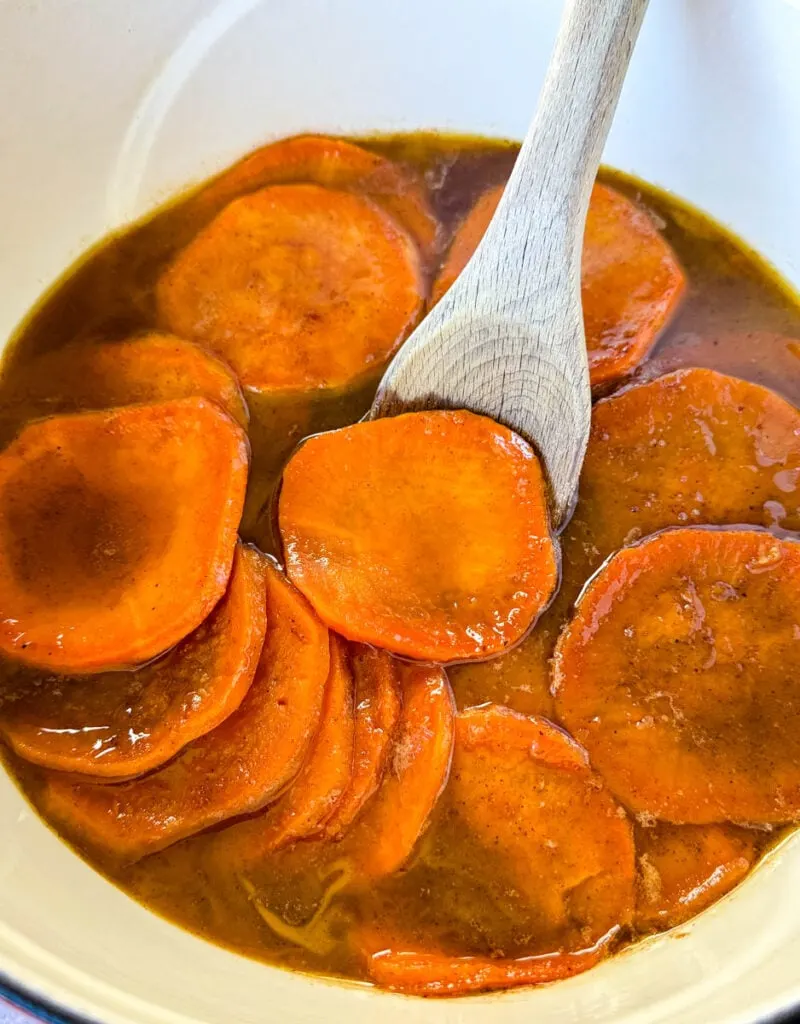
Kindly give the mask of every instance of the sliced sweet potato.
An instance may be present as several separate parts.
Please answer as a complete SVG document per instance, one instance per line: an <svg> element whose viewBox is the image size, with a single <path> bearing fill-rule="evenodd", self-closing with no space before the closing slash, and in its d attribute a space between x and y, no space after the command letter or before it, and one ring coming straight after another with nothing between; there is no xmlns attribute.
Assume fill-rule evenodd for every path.
<svg viewBox="0 0 800 1024"><path fill-rule="evenodd" d="M260 816L229 828L221 838L227 851L221 855L228 856L242 864L257 860L291 842L317 833L336 807L352 776L354 721L353 681L344 641L332 634L330 640L330 667L321 716L321 723L305 763L287 791Z"/></svg>
<svg viewBox="0 0 800 1024"><path fill-rule="evenodd" d="M369 955L368 971L376 980L404 990L443 994L548 981L592 965L603 955L618 932L632 921L635 899L635 862L631 823L590 767L585 752L561 730L543 719L528 718L490 704L457 715L451 779L437 806L431 825L408 868L373 885L360 906L356 946Z"/></svg>
<svg viewBox="0 0 800 1024"><path fill-rule="evenodd" d="M0 674L0 732L18 755L43 767L113 779L139 775L163 764L190 742L219 726L240 704L252 682L264 642L266 626L265 576L264 559L256 550L239 545L227 592L203 624L165 656L136 671L70 678L54 676L10 662L3 665Z"/></svg>
<svg viewBox="0 0 800 1024"><path fill-rule="evenodd" d="M727 821L766 824L800 821L800 703L791 666L796 656L800 618L800 542L777 539L765 531L696 528L668 530L614 555L590 582L556 647L554 686L559 717L588 750L593 764L617 797L637 814L679 824L704 824Z"/></svg>
<svg viewBox="0 0 800 1024"><path fill-rule="evenodd" d="M243 385L256 391L285 392L344 387L365 376L378 373L415 324L421 311L424 283L417 248L389 215L366 198L313 185L274 185L232 201L180 252L157 284L158 317L162 325L182 337L208 345L232 366Z"/></svg>
<svg viewBox="0 0 800 1024"><path fill-rule="evenodd" d="M465 411L417 412L356 425L306 440L285 468L279 505L279 525L289 574L328 624L349 639L369 643L407 657L443 662L484 658L511 645L522 636L549 600L557 579L557 553L549 531L545 488L541 466L531 447L512 432L486 418Z"/></svg>
<svg viewBox="0 0 800 1024"><path fill-rule="evenodd" d="M685 289L685 277L675 255L647 213L626 197L604 185L597 184L593 189L585 229L581 278L583 308L592 385L599 385L625 376L645 357L662 329L675 311Z"/></svg>
<svg viewBox="0 0 800 1024"><path fill-rule="evenodd" d="M110 411L54 417L30 424L0 456L0 650L21 661L63 673L86 673L133 666L164 652L200 625L224 593L232 563L247 477L248 451L245 433L217 405L199 397L150 405L129 406Z"/></svg>
<svg viewBox="0 0 800 1024"><path fill-rule="evenodd" d="M341 838L380 785L401 711L396 663L386 652L354 643L350 648L350 658L355 684L355 729L353 771L351 780L325 827L326 835L333 838Z"/></svg>
<svg viewBox="0 0 800 1024"><path fill-rule="evenodd" d="M215 401L241 425L247 427L248 413L239 384L231 370L215 356L192 343L173 336L154 332L117 342L79 341L53 350L11 369L6 381L7 391L30 417L158 402L196 396Z"/></svg>
<svg viewBox="0 0 800 1024"><path fill-rule="evenodd" d="M411 855L447 782L452 757L454 728L454 702L446 674L439 668L398 664L403 705L395 740L380 788L366 806L348 833L341 847L356 866L354 878L364 880L390 875L401 868Z"/></svg>
<svg viewBox="0 0 800 1024"><path fill-rule="evenodd" d="M412 173L389 160L343 139L312 135L303 135L276 142L258 149L244 158L212 182L203 192L203 198L216 204L229 202L238 196L271 185L303 182L316 184L332 189L355 192L370 198L390 213L414 239L426 256L435 250L438 237L438 223L430 207L425 187Z"/></svg>
<svg viewBox="0 0 800 1024"><path fill-rule="evenodd" d="M456 996L522 986L543 984L573 976L591 968L608 954L607 943L599 944L595 947L573 952L558 952L548 955L514 958L499 958L468 956L450 956L441 953L406 950L402 943L377 933L373 935L357 935L357 941L370 978L381 987L411 995L426 996Z"/></svg>
<svg viewBox="0 0 800 1024"><path fill-rule="evenodd" d="M447 679L442 669L398 663L399 687L404 699L395 739L380 785L340 842L335 842L324 832L314 839L267 850L249 842L255 821L236 825L211 838L205 864L217 883L240 899L242 888L256 914L283 940L320 955L330 952L341 942L340 893L350 897L356 892L371 891L378 881L400 870L412 855L447 780L452 751L454 706ZM382 668L374 661L368 671Z"/></svg>
<svg viewBox="0 0 800 1024"><path fill-rule="evenodd" d="M617 548L670 526L748 524L800 531L800 411L763 387L705 369L687 369L670 373L649 383L634 386L593 406L591 434L581 477L579 499L573 519L562 537L564 575L562 589L574 601L585 581Z"/></svg>
<svg viewBox="0 0 800 1024"><path fill-rule="evenodd" d="M50 774L41 800L47 814L76 842L123 860L134 860L229 818L259 811L298 774L319 724L330 658L328 632L302 597L271 564L267 562L267 637L255 678L239 709L215 730L192 743L165 767L140 779L116 785L78 783Z"/></svg>
<svg viewBox="0 0 800 1024"><path fill-rule="evenodd" d="M587 763L585 752L559 729L543 719L528 718L496 705L461 712L456 719L456 743L448 803L474 836L496 856L529 906L538 908L554 933L565 929L569 938L560 940L570 948L583 948L589 935L594 942L615 927L629 923L633 908L634 857L630 823Z"/></svg>
<svg viewBox="0 0 800 1024"><path fill-rule="evenodd" d="M582 299L592 386L600 385L626 375L643 359L676 309L685 289L685 277L675 255L646 212L621 194L605 185L596 184L592 192L584 238L582 270ZM462 222L454 238L448 255L433 286L433 298L436 302L449 288L467 264L492 219L504 188L499 187L485 193Z"/></svg>
<svg viewBox="0 0 800 1024"><path fill-rule="evenodd" d="M755 832L729 825L681 826L660 823L648 828L636 828L636 842L638 869L636 928L641 931L661 930L683 923L732 889L750 871L762 843Z"/></svg>

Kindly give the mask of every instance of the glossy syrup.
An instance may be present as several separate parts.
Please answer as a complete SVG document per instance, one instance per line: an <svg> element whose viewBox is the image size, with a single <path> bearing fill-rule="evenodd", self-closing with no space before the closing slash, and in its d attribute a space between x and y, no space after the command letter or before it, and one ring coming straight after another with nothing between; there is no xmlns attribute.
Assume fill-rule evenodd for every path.
<svg viewBox="0 0 800 1024"><path fill-rule="evenodd" d="M250 956L297 969L361 978L364 970L342 940L348 928L388 899L401 914L420 922L433 915L426 890L432 883L424 864L404 872L378 891L357 894L343 890L332 904L314 941L294 941L317 911L332 879L321 875L310 847L276 855L258 877L258 902L235 874L219 870L214 854L217 831L185 841L128 868L96 864L110 879L147 906L200 935ZM756 255L714 222L664 193L608 169L601 177L645 206L660 225L685 268L689 284L682 308L636 376L646 379L683 366L706 366L769 386L797 404L800 400L800 302ZM7 353L0 385L0 443L6 443L31 413L25 402L25 370L38 354L84 337L119 338L155 325L154 284L166 263L216 211L200 201L202 190L187 194L143 222L101 244L61 280L23 326ZM376 380L350 393L312 398L250 398L253 462L242 534L268 551L278 553L269 508L285 459L303 436L357 421L369 407ZM511 142L424 134L360 140L365 145L416 167L428 182L436 212L448 234L482 190L507 178L517 149ZM487 663L454 668L449 675L460 707L496 700L524 713L553 714L547 675L548 643L537 632L514 651ZM485 877L487 886L466 888L458 897L483 928L506 937L511 949L520 937L513 904L492 881L494 858L457 827L439 817L421 844L429 864L436 850L458 849L471 879ZM36 775L15 763L13 768L24 791L36 801ZM285 922L280 936L259 911L259 904ZM761 849L775 837L762 832L751 839Z"/></svg>

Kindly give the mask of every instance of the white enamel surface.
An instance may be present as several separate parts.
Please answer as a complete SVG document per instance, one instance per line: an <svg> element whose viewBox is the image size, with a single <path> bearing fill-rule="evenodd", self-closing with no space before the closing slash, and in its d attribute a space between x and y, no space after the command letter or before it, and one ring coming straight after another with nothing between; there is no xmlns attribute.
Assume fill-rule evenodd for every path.
<svg viewBox="0 0 800 1024"><path fill-rule="evenodd" d="M559 0L171 0L2 0L0 12L0 337L5 338L43 289L92 241L152 207L177 187L210 173L264 139L304 129L359 132L435 126L519 137L526 126L556 26ZM128 900L81 863L34 817L9 781L0 780L0 974L60 1006L106 1024L229 1024L333 1022L402 1024L412 1012L417 1022L524 1024L754 1022L800 1001L799 840L786 844L737 891L680 933L647 943L587 974L546 989L441 1003L421 1002L280 972L221 951L165 923ZM800 285L800 4L795 0L653 0L607 150L605 161L672 189L734 228Z"/></svg>

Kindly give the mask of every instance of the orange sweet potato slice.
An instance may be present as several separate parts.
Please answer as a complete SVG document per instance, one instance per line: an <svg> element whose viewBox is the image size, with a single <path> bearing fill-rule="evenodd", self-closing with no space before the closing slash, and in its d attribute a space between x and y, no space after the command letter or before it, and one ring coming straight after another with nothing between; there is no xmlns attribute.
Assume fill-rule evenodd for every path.
<svg viewBox="0 0 800 1024"><path fill-rule="evenodd" d="M350 648L350 659L355 681L355 727L353 773L348 786L325 827L325 834L332 838L341 838L380 785L401 711L398 689L398 674L395 660L385 652L354 643Z"/></svg>
<svg viewBox="0 0 800 1024"><path fill-rule="evenodd" d="M330 668L322 709L320 726L305 763L287 791L260 816L230 827L221 838L224 848L223 857L234 855L240 863L259 859L295 840L313 835L319 831L339 802L352 776L354 723L353 681L344 641L331 634Z"/></svg>
<svg viewBox="0 0 800 1024"><path fill-rule="evenodd" d="M452 756L454 732L454 702L446 675L442 670L434 667L398 664L403 706L392 751L380 787L351 828L342 846L357 866L356 879L373 879L392 874L400 869L411 855L425 827L448 778Z"/></svg>
<svg viewBox="0 0 800 1024"><path fill-rule="evenodd" d="M161 324L179 336L205 344L231 364L243 385L254 390L281 393L343 387L380 370L416 323L421 309L424 285L418 251L412 241L380 207L359 196L314 185L274 185L233 201L179 253L157 283L158 316Z"/></svg>
<svg viewBox="0 0 800 1024"><path fill-rule="evenodd" d="M706 524L723 525L743 523L800 530L797 482L800 477L800 411L766 388L706 369L684 369L628 389L594 405L590 438L580 484L580 499L565 547L592 550L594 559L588 566L590 572L622 544L669 526Z"/></svg>
<svg viewBox="0 0 800 1024"><path fill-rule="evenodd" d="M312 135L303 135L279 141L254 151L216 179L204 191L202 197L215 203L226 203L240 195L271 185L303 182L316 184L332 189L355 192L369 198L388 211L412 237L425 254L430 254L436 247L438 236L438 223L430 207L425 188L413 173L385 158L343 139Z"/></svg>
<svg viewBox="0 0 800 1024"><path fill-rule="evenodd" d="M636 843L638 867L636 926L639 931L661 930L683 923L728 892L746 875L754 863L760 846L756 833L730 825L680 826L660 823L648 828L636 828Z"/></svg>
<svg viewBox="0 0 800 1024"><path fill-rule="evenodd" d="M647 213L626 197L606 186L598 184L593 189L585 228L581 280L584 317L592 385L599 385L627 375L644 358L676 309L685 289L685 277L675 255Z"/></svg>
<svg viewBox="0 0 800 1024"><path fill-rule="evenodd" d="M357 938L368 974L373 981L382 987L409 995L449 997L548 983L576 975L593 967L608 954L607 942L584 950L518 958L497 958L473 956L450 956L440 953L406 949L403 943L378 933Z"/></svg>
<svg viewBox="0 0 800 1024"><path fill-rule="evenodd" d="M466 412L437 411L412 413L356 425L306 440L285 468L279 504L279 525L289 575L331 627L349 639L369 643L407 657L442 662L484 658L511 645L523 635L548 601L556 582L558 557L550 534L543 474L532 448L514 434L485 417Z"/></svg>
<svg viewBox="0 0 800 1024"><path fill-rule="evenodd" d="M261 823L270 816L232 825L213 838L206 856L207 867L223 887L243 885L249 894L260 916L277 934L308 949L332 948L327 912L341 890L363 890L403 867L412 855L447 780L453 751L454 705L447 677L441 669L397 663L390 676L378 658L364 658L363 668L379 685L396 684L404 699L380 785L347 830L341 842L333 842L327 830L309 842L271 845ZM298 906L307 903L305 924L297 927Z"/></svg>
<svg viewBox="0 0 800 1024"><path fill-rule="evenodd" d="M188 743L216 728L240 705L251 684L264 643L266 624L265 571L263 558L255 549L238 546L227 592L206 621L165 656L136 671L69 678L45 675L40 671L10 663L3 664L0 676L0 732L18 755L43 767L113 779L139 775L162 765Z"/></svg>
<svg viewBox="0 0 800 1024"><path fill-rule="evenodd" d="M225 591L232 563L247 477L248 449L244 432L217 405L199 397L163 403L49 418L30 424L0 456L0 650L20 660L61 673L87 673L128 667L147 661L182 640L204 620Z"/></svg>
<svg viewBox="0 0 800 1024"><path fill-rule="evenodd" d="M542 655L551 655L555 639L584 583L613 551L668 526L748 524L800 531L800 426L800 411L766 388L706 369L684 369L627 389L594 405L589 443L581 475L579 499L572 520L561 537L563 574L560 593L535 632L546 626L551 633ZM536 634L526 643L534 664Z"/></svg>
<svg viewBox="0 0 800 1024"><path fill-rule="evenodd" d="M676 309L685 289L685 277L675 255L646 212L621 194L605 185L596 184L592 192L584 238L582 270L582 300L592 386L604 384L626 375L643 359ZM434 284L432 294L435 302L446 292L466 265L489 225L504 190L499 187L485 193L463 221L455 236L448 255Z"/></svg>
<svg viewBox="0 0 800 1024"><path fill-rule="evenodd" d="M765 531L696 528L666 531L614 555L587 587L559 641L553 668L558 716L588 750L593 764L619 799L638 814L679 824L704 824L728 821L766 825L800 820L800 703L795 698L794 662L800 618L800 542L777 539Z"/></svg>
<svg viewBox="0 0 800 1024"><path fill-rule="evenodd" d="M248 412L236 377L221 360L191 342L172 336L155 332L116 342L80 341L55 349L12 369L6 381L8 394L25 409L28 416L33 412L40 416L155 402L198 396L216 402L242 426L247 426Z"/></svg>
<svg viewBox="0 0 800 1024"><path fill-rule="evenodd" d="M378 881L400 870L411 857L447 781L452 752L454 705L446 675L438 668L398 663L396 669L402 700L402 710L380 787L364 806L340 843L332 840L326 831L309 841L265 847L259 840L258 819L235 825L212 838L205 860L206 868L224 888L244 889L256 913L281 938L315 953L330 951L340 942L330 931L337 921L339 894L371 890ZM385 667L374 661L367 671L383 675Z"/></svg>
<svg viewBox="0 0 800 1024"><path fill-rule="evenodd" d="M555 933L565 931L560 943L582 949L589 935L594 942L615 927L629 923L633 908L634 855L630 823L587 763L585 752L558 728L543 719L528 718L504 708L492 705L459 713L456 722L456 742L448 805L480 843L494 852L528 906L540 908L541 917Z"/></svg>
<svg viewBox="0 0 800 1024"><path fill-rule="evenodd" d="M238 710L212 732L188 745L173 761L154 773L131 782L114 785L75 783L51 773L41 799L46 812L76 842L123 860L134 860L229 818L258 811L283 790L299 772L319 724L330 659L328 632L299 593L267 562L267 638L254 681Z"/></svg>
<svg viewBox="0 0 800 1024"><path fill-rule="evenodd" d="M632 919L635 897L635 863L631 824L587 762L586 753L562 731L543 719L528 718L489 704L457 715L451 779L439 802L428 832L408 869L373 886L361 907L362 930L355 930L356 948L368 956L367 972L382 984L421 994L450 994L550 981L593 965L606 951L614 938Z"/></svg>

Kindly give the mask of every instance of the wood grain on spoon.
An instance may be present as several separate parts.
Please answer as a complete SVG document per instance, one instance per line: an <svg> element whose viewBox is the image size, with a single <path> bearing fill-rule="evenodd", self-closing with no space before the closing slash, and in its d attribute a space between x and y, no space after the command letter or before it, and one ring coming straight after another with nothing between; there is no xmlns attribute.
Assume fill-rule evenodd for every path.
<svg viewBox="0 0 800 1024"><path fill-rule="evenodd" d="M561 527L570 513L588 436L591 403L580 290L582 239L590 193L647 0L568 0L537 110L495 216L475 254L454 285L409 338L386 372L370 413L373 418L426 408L464 408L493 417L534 444L545 464L551 488L554 525Z"/></svg>

